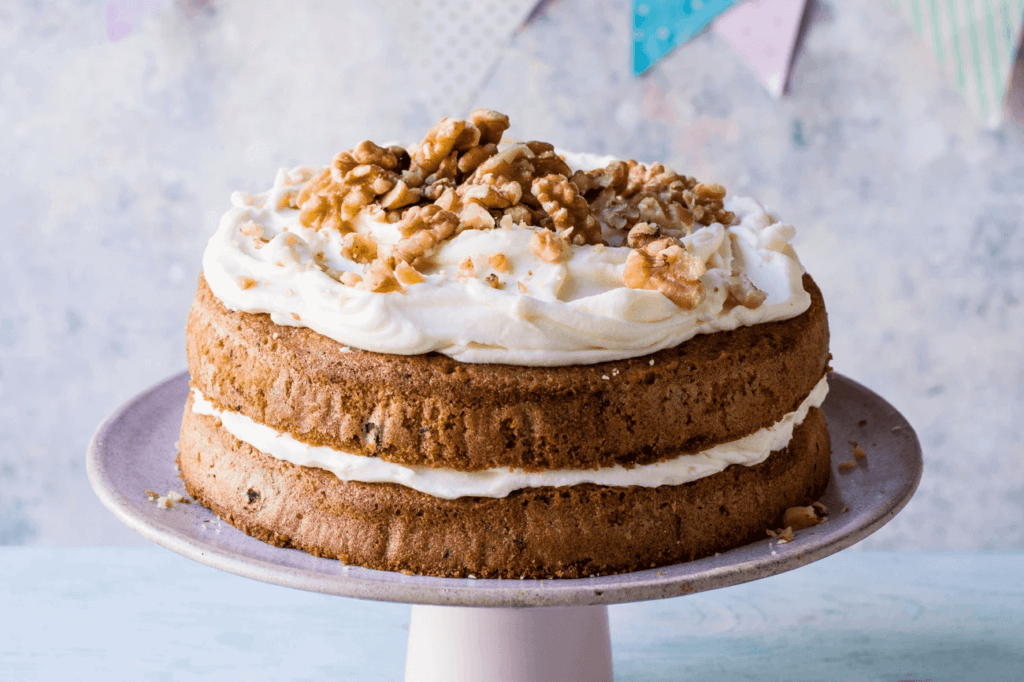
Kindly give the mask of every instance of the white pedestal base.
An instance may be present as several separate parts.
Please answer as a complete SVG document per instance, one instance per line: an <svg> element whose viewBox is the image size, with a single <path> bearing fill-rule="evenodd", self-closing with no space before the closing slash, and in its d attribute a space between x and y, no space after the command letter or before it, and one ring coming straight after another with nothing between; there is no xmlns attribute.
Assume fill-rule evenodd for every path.
<svg viewBox="0 0 1024 682"><path fill-rule="evenodd" d="M410 625L405 677L406 682L606 682L612 682L612 666L607 607L602 605L561 608L480 608L413 605Z"/></svg>

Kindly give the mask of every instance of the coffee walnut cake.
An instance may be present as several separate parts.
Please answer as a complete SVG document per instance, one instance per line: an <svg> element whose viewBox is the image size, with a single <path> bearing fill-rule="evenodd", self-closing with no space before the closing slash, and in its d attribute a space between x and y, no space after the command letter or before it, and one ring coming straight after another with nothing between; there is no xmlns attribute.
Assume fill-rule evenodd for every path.
<svg viewBox="0 0 1024 682"><path fill-rule="evenodd" d="M788 508L811 504L823 494L829 478L830 443L821 405L827 392L829 326L821 294L789 245L794 232L753 200L729 197L720 185L700 183L663 165L557 152L549 143L502 141L509 119L496 111L476 110L467 120L443 119L417 145L382 147L368 141L337 155L327 168L281 169L271 189L259 195L237 193L208 246L186 333L191 392L183 418L178 462L189 494L234 526L266 542L375 569L448 577L572 578L645 569L704 557L765 536Z"/></svg>

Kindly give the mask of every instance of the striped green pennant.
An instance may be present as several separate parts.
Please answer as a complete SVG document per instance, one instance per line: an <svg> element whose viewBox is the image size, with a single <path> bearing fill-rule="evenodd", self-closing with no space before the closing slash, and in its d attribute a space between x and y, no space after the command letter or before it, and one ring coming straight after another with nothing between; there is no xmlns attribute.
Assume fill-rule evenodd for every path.
<svg viewBox="0 0 1024 682"><path fill-rule="evenodd" d="M1024 21L1024 0L894 0L920 37L930 46L936 58L945 71L953 76L959 89L965 94L971 107L991 127L997 127L1003 120L1003 105L1012 71Z"/></svg>

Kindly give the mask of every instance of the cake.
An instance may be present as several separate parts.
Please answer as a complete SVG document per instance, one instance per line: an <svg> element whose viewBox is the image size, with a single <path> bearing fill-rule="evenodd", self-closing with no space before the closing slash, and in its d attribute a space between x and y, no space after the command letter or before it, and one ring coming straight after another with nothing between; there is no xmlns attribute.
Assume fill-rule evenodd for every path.
<svg viewBox="0 0 1024 682"><path fill-rule="evenodd" d="M809 505L822 495L829 480L830 443L821 405L827 393L828 325L822 296L789 244L795 232L752 199L735 198L662 165L559 152L547 143L503 141L509 118L495 111L477 110L467 120L445 119L409 148L365 142L336 156L327 168L281 169L270 191L255 195L237 192L207 248L186 334L191 391L183 418L178 462L188 493L223 519L264 542L375 569L446 577L575 578L652 568L701 558L764 537L793 506Z"/></svg>

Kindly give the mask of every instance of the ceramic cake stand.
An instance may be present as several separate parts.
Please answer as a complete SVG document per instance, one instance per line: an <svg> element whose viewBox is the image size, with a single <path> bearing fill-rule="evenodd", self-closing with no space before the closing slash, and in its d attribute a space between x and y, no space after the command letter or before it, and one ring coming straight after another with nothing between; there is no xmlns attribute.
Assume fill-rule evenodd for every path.
<svg viewBox="0 0 1024 682"><path fill-rule="evenodd" d="M410 682L519 682L542 680L565 682L612 681L607 604L681 596L767 577L808 564L850 546L880 528L905 506L917 487L922 471L921 449L912 427L891 405L858 383L833 372L824 408L832 440L832 480L822 500L829 511L828 522L797 532L794 541L783 544L769 538L698 561L625 574L581 579L522 580L447 579L406 575L347 566L338 561L315 557L298 550L273 547L238 531L198 504L180 504L166 510L149 501L145 491L185 493L175 465L176 443L188 390L188 374L182 372L127 401L99 427L88 450L88 476L99 498L121 521L150 540L198 562L256 580L333 595L413 604L406 663L406 680ZM853 460L851 439L862 445L869 454L852 468L840 471L839 462Z"/></svg>

